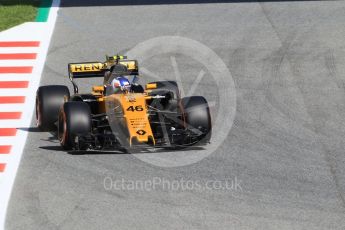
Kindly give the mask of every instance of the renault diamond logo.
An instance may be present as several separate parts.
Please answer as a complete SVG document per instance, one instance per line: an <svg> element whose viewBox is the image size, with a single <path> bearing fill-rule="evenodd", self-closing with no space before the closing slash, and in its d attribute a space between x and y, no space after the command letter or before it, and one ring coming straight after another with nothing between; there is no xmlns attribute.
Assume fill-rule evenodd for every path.
<svg viewBox="0 0 345 230"><path fill-rule="evenodd" d="M143 135L146 134L146 131L142 130L138 130L136 133L139 135Z"/></svg>

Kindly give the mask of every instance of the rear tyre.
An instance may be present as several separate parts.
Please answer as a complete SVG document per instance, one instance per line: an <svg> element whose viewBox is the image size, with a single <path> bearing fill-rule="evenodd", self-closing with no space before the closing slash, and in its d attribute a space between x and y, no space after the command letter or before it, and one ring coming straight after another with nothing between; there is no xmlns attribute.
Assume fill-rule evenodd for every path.
<svg viewBox="0 0 345 230"><path fill-rule="evenodd" d="M77 145L76 138L78 136L85 136L90 134L91 130L91 114L89 106L83 102L66 102L61 109L59 114L58 133L58 138L62 147L66 150L76 149ZM82 150L84 149L79 149Z"/></svg>
<svg viewBox="0 0 345 230"><path fill-rule="evenodd" d="M69 99L70 95L68 88L66 86L58 85L51 85L49 86L43 86L39 87L36 93L36 114L37 126L40 130L45 131L50 131L56 129L54 123L58 120L58 116L60 108L64 103L65 101Z"/></svg>
<svg viewBox="0 0 345 230"><path fill-rule="evenodd" d="M212 130L211 117L209 107L207 102L205 98L201 96L193 96L187 97L181 99L181 105L183 113L185 128L191 131L196 134L202 134L198 139L198 143L203 144L209 143L210 141Z"/></svg>

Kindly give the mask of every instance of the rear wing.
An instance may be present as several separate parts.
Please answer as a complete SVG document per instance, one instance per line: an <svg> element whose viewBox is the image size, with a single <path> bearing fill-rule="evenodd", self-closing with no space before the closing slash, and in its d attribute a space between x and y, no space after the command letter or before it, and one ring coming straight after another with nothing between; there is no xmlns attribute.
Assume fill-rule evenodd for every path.
<svg viewBox="0 0 345 230"><path fill-rule="evenodd" d="M107 65L106 63L96 62L85 62L83 63L72 63L68 64L68 68L69 76L73 78L78 78L97 77L102 77L107 69Z"/></svg>
<svg viewBox="0 0 345 230"><path fill-rule="evenodd" d="M103 63L99 62L86 62L82 63L72 63L68 64L68 68L69 76L73 78L77 78L98 77L103 77L105 72L108 70L114 70L110 68L113 66L112 63L107 62ZM126 68L121 68L122 72L118 74L125 75L138 75L138 64L136 60L119 60L118 64L125 67ZM113 69L116 71L116 68Z"/></svg>
<svg viewBox="0 0 345 230"><path fill-rule="evenodd" d="M113 64L114 59L107 57L107 62L101 63L103 62L94 62L72 63L68 63L68 70L69 78L72 82L76 94L78 92L78 88L76 84L73 79L81 78L98 77L104 77L106 71L112 71L120 75L139 75L138 66L138 62L135 60L118 60L118 64L116 65Z"/></svg>

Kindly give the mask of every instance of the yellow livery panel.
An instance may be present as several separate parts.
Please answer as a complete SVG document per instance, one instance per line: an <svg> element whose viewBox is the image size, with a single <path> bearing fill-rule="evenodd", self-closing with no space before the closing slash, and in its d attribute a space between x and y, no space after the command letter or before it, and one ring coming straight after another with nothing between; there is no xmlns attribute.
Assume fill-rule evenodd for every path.
<svg viewBox="0 0 345 230"><path fill-rule="evenodd" d="M108 64L106 63L97 62L93 63L77 63L69 64L69 71L72 73L76 73L95 72L100 72L104 71L107 68ZM126 66L126 68L130 71L137 70L138 68L136 61L132 60L123 60L119 61L119 64Z"/></svg>
<svg viewBox="0 0 345 230"><path fill-rule="evenodd" d="M127 67L127 69L131 71L132 70L137 70L138 68L136 61L132 60L134 61L121 60L120 62L119 60L119 64L121 64Z"/></svg>
<svg viewBox="0 0 345 230"><path fill-rule="evenodd" d="M129 140L130 146L135 138L136 138L138 142L149 142L150 140L154 142L154 139L151 128L148 118L146 104L146 99L144 95L140 94L127 94L125 95L121 95L120 99L123 109L124 116L126 120L129 133Z"/></svg>
<svg viewBox="0 0 345 230"><path fill-rule="evenodd" d="M107 68L107 64L103 63L81 63L79 64L70 64L69 67L71 73L75 73L92 72L100 72Z"/></svg>

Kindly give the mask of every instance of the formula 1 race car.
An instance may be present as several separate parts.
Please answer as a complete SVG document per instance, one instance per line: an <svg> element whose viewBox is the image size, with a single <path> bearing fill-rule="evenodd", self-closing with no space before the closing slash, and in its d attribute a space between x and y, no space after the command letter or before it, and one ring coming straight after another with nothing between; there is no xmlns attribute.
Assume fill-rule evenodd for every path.
<svg viewBox="0 0 345 230"><path fill-rule="evenodd" d="M57 136L61 145L64 149L74 151L95 150L99 151L106 150L156 147L179 148L194 145L204 145L210 142L212 126L209 107L205 98L201 96L194 96L181 98L177 83L173 81L159 81L146 84L145 88L137 82L139 74L137 60L128 60L126 56L117 56L106 57L106 62L69 63L68 68L69 77L74 88L74 94L70 95L68 87L61 85L51 85L38 87L36 98L36 111L37 125L40 130L48 131L57 130ZM92 92L88 94L80 94L78 87L74 80L78 78L88 78L91 77L104 77L103 86L92 86ZM119 79L125 79L133 78L124 85L119 84Z"/></svg>

